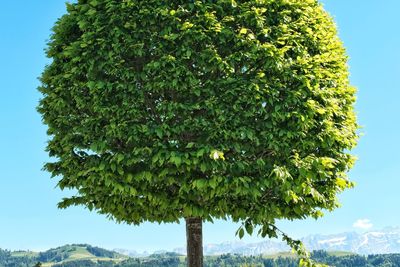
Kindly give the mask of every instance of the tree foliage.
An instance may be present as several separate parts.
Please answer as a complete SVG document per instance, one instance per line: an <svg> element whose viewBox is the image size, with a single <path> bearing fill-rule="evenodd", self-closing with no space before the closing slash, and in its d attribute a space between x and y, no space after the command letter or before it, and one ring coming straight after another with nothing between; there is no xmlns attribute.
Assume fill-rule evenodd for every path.
<svg viewBox="0 0 400 267"><path fill-rule="evenodd" d="M42 73L40 91L43 95L38 107L50 136L47 150L56 161L45 164L45 169L59 178L59 188L77 189L77 194L62 201L58 206L83 205L121 222L136 224L144 222L177 222L184 217L200 217L206 220L231 218L234 222L244 222L237 234L252 233L254 226L260 226L260 235L274 237L279 232L274 225L276 219L300 219L322 216L321 209L331 210L338 207L336 194L353 185L345 176L355 160L348 152L357 143L356 124L354 111L355 89L349 85L347 58L333 21L316 0L209 0L197 1L80 0L67 6L68 11L54 26L47 52L52 61Z"/></svg>

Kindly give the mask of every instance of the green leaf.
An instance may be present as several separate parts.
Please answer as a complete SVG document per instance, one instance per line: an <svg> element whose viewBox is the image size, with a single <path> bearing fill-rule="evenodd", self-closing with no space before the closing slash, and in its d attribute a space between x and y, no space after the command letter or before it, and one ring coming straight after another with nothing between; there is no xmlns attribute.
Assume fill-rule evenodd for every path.
<svg viewBox="0 0 400 267"><path fill-rule="evenodd" d="M115 172L117 168L115 163L111 163L111 169L114 173Z"/></svg>
<svg viewBox="0 0 400 267"><path fill-rule="evenodd" d="M207 165L205 163L201 163L200 165L200 169L203 173L206 172L207 168Z"/></svg>
<svg viewBox="0 0 400 267"><path fill-rule="evenodd" d="M217 186L217 181L213 179L209 181L209 183L211 187L211 188L215 189Z"/></svg>
<svg viewBox="0 0 400 267"><path fill-rule="evenodd" d="M196 156L198 157L202 157L204 155L205 151L204 149L201 149L197 151Z"/></svg>
<svg viewBox="0 0 400 267"><path fill-rule="evenodd" d="M95 7L96 6L98 5L98 1L96 0L91 0L89 3L90 5Z"/></svg>
<svg viewBox="0 0 400 267"><path fill-rule="evenodd" d="M181 165L182 161L182 159L180 157L176 156L172 158L171 158L173 162L174 162L177 167L179 167Z"/></svg>
<svg viewBox="0 0 400 267"><path fill-rule="evenodd" d="M117 161L119 164L123 159L124 161L124 157L126 157L122 154L118 154Z"/></svg>
<svg viewBox="0 0 400 267"><path fill-rule="evenodd" d="M117 169L118 173L118 174L123 175L124 173L124 171L122 167L120 166L119 165Z"/></svg>
<svg viewBox="0 0 400 267"><path fill-rule="evenodd" d="M163 132L160 128L156 128L158 129L155 129L156 135L161 139L163 136Z"/></svg>
<svg viewBox="0 0 400 267"><path fill-rule="evenodd" d="M99 170L102 171L104 170L106 165L105 164L104 162L101 162L99 166Z"/></svg>
<svg viewBox="0 0 400 267"><path fill-rule="evenodd" d="M238 233L239 238L242 239L244 236L244 229L242 228L241 227Z"/></svg>
<svg viewBox="0 0 400 267"><path fill-rule="evenodd" d="M340 188L343 189L347 187L347 181L345 179L341 178L337 178L335 181L336 185Z"/></svg>
<svg viewBox="0 0 400 267"><path fill-rule="evenodd" d="M184 22L181 28L181 30L186 30L191 28L195 25L194 24L189 22L185 22L185 24Z"/></svg>
<svg viewBox="0 0 400 267"><path fill-rule="evenodd" d="M191 148L196 144L192 142L191 142L187 144L186 148Z"/></svg>
<svg viewBox="0 0 400 267"><path fill-rule="evenodd" d="M246 232L250 235L252 235L253 231L253 225L250 223L246 222L245 225Z"/></svg>
<svg viewBox="0 0 400 267"><path fill-rule="evenodd" d="M241 34L246 34L248 31L248 29L246 28L241 28L239 32Z"/></svg>

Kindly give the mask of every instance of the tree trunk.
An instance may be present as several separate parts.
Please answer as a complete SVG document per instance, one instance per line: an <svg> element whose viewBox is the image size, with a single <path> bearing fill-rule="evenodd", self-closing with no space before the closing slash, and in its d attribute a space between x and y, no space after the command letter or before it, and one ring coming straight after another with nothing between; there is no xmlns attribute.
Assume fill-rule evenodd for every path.
<svg viewBox="0 0 400 267"><path fill-rule="evenodd" d="M187 248L187 259L188 267L203 267L203 257L202 234L202 218L195 218L191 217L186 219L186 226Z"/></svg>

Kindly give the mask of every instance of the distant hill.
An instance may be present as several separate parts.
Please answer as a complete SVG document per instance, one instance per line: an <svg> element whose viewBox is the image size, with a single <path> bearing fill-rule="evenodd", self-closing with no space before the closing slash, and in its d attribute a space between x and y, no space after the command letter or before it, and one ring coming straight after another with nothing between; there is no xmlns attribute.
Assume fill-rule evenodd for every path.
<svg viewBox="0 0 400 267"><path fill-rule="evenodd" d="M43 267L52 266L76 266L73 264L67 264L72 262L79 263L76 267L91 266L95 266L99 263L103 266L113 266L114 264L122 261L128 259L128 257L119 253L101 248L85 244L74 244L62 246L38 253L29 251L18 251L12 252L4 250L0 250L0 267L6 267L10 266L21 267L31 267L38 262L41 262Z"/></svg>
<svg viewBox="0 0 400 267"><path fill-rule="evenodd" d="M119 261L127 258L127 256L118 253L114 251L110 251L105 249L85 244L75 244L71 245L67 245L42 252L38 253L37 257L38 261L43 262L57 262L55 263L77 260L92 260L99 261L97 260L112 261Z"/></svg>
<svg viewBox="0 0 400 267"><path fill-rule="evenodd" d="M129 258L118 253L100 248L84 244L67 245L46 251L38 253L27 251L22 251L12 252L0 249L0 267L32 267L36 266L49 267L186 267L185 257L179 254L171 252L162 253L139 258ZM204 260L204 267L241 267L245 266L258 267L291 267L298 266L299 260L294 254L288 253L279 253L274 255L244 256L236 254L226 254L214 256L206 256ZM318 262L329 264L329 266L374 267L379 267L400 266L400 254L371 255L367 256L344 252L328 252L320 250L312 253L312 258Z"/></svg>

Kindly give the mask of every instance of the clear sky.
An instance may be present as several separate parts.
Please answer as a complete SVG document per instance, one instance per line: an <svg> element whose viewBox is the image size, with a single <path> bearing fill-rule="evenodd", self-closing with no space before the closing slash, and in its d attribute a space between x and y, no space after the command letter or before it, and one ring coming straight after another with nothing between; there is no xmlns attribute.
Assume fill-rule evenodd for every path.
<svg viewBox="0 0 400 267"><path fill-rule="evenodd" d="M65 11L64 0L51 0L29 1L2 1L0 12L0 241L0 248L41 250L69 243L88 243L108 248L124 248L149 251L179 247L185 244L184 224L172 225L145 224L138 226L118 225L102 216L79 207L59 211L55 204L68 193L55 188L56 181L49 178L49 174L41 171L42 164L49 159L44 151L47 138L46 129L35 109L40 95L36 89L39 83L37 79L47 61L43 52L53 24ZM400 226L400 176L400 133L400 67L399 0L324 0L326 9L333 15L338 25L340 34L348 50L352 84L358 87L358 101L356 107L363 134L358 147L352 152L360 158L350 176L358 185L353 189L347 191L340 196L342 207L318 221L312 220L278 223L283 230L297 237L315 233L328 234L355 230L378 229L388 226ZM236 240L234 234L237 226L229 222L217 222L204 225L204 243L215 243ZM247 241L261 240L247 237Z"/></svg>

